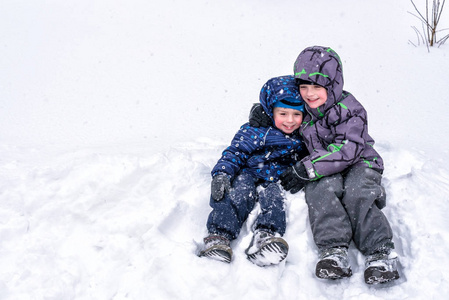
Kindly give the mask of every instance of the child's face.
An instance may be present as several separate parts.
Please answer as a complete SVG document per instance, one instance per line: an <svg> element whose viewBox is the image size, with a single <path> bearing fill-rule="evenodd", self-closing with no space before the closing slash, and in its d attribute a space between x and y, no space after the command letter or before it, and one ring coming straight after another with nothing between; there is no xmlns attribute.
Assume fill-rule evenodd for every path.
<svg viewBox="0 0 449 300"><path fill-rule="evenodd" d="M276 128L287 134L291 133L300 127L303 117L303 113L297 110L288 108L278 107L273 108L273 116Z"/></svg>
<svg viewBox="0 0 449 300"><path fill-rule="evenodd" d="M299 90L302 97L306 103L310 108L317 108L322 105L327 101L327 91L325 88L318 85L310 85L302 84L299 86Z"/></svg>

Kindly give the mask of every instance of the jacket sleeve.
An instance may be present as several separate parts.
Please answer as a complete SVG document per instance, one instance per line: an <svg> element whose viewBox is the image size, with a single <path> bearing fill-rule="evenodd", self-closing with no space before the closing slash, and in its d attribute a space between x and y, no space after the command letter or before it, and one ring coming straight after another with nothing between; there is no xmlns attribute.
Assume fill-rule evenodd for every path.
<svg viewBox="0 0 449 300"><path fill-rule="evenodd" d="M223 151L222 156L212 170L211 175L213 176L219 173L225 173L231 176L232 180L239 171L246 163L251 154L255 151L259 150L263 145L266 132L266 128L254 128L245 123L235 135L229 147L228 147Z"/></svg>
<svg viewBox="0 0 449 300"><path fill-rule="evenodd" d="M311 154L302 160L310 179L314 180L326 176L338 173L350 166L359 161L362 153L367 145L364 138L366 129L366 114L362 113L348 118L337 125L335 125L331 135L333 135L332 142L325 147L321 144L317 143L319 146L314 145L314 148Z"/></svg>

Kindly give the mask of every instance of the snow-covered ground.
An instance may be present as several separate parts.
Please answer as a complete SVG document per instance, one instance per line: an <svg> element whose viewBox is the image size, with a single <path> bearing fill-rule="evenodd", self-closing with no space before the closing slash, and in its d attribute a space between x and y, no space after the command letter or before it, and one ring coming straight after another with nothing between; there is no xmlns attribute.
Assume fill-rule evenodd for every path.
<svg viewBox="0 0 449 300"><path fill-rule="evenodd" d="M0 4L0 299L321 299L445 299L449 293L449 220L449 168L447 164L449 123L446 113L448 96L449 45L433 49L412 46L407 40L417 41L411 25L420 26L416 19L406 12L414 10L409 0L350 1L248 0L86 1L8 1ZM285 237L291 248L285 264L261 269L246 260L244 251L251 239L250 227L256 215L251 215L233 246L235 257L230 265L195 256L196 245L206 234L205 224L209 211L210 171L240 125L246 121L252 103L257 102L260 89L268 78L292 73L293 62L302 49L312 45L332 46L344 62L345 86L367 107L371 134L386 163L384 182L388 195L385 212L391 223L401 264L401 278L395 285L369 286L363 282L363 257L353 246L349 251L354 274L351 278L333 282L318 280L314 275L317 253L311 235L303 193L287 194L288 225ZM442 18L442 28L449 27L447 10Z"/></svg>

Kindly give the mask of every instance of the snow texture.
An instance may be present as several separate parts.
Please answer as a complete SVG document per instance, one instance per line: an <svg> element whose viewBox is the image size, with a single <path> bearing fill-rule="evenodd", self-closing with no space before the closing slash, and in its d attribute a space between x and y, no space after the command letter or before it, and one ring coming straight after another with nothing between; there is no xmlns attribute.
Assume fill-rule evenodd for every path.
<svg viewBox="0 0 449 300"><path fill-rule="evenodd" d="M414 10L408 0L331 1L181 0L155 1L7 1L0 4L0 299L355 299L445 299L449 293L449 207L447 203L449 191L447 96L449 92L447 77L449 49L447 45L427 51L423 46L415 47L407 42L417 38L410 26L421 26L407 11ZM210 171L240 125L246 122L252 103L257 102L260 89L269 78L292 73L293 62L302 49L312 45L331 46L343 60L346 90L352 92L368 110L370 131L385 162L384 184L387 194L386 214L392 226L402 278L393 285L367 286L363 278L364 258L353 246L348 250L353 276L339 281L319 280L314 275L318 254L311 235L303 192L287 195L288 224L284 238L290 246L288 257L278 266L261 268L248 261L244 252L251 240L251 226L256 217L257 209L250 215L237 240L231 242L235 260L227 264L196 256L195 252L206 233L205 223L209 213ZM448 14L442 16L442 28L447 28Z"/></svg>

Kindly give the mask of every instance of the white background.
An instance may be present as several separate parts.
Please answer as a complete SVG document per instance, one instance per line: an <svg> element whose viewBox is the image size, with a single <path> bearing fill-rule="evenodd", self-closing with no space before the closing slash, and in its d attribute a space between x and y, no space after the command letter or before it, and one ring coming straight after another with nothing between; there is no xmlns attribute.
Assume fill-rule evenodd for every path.
<svg viewBox="0 0 449 300"><path fill-rule="evenodd" d="M238 0L96 1L6 1L0 2L0 299L232 299L441 299L449 293L447 197L449 190L449 169L447 165L449 122L447 117L449 54L447 45L429 51L422 45L415 47L417 38L411 26L421 27L419 21L408 13L413 7L409 1L298 1ZM233 245L235 260L227 265L194 256L196 246L206 234L211 169L241 124L246 122L251 104L258 101L260 88L269 78L292 73L294 60L302 49L313 45L331 46L341 56L344 66L345 88L363 103L368 112L370 133L386 163L384 181L388 194L388 205L384 210L392 225L401 262L401 279L395 286L369 287L363 281L363 257L353 246L349 251L354 274L350 279L334 282L321 281L313 277L317 254L310 232L303 193L287 194L289 222L285 237L291 246L286 264L262 270L245 259L244 251L251 238L250 228L252 216ZM442 28L448 28L448 11L442 17Z"/></svg>

